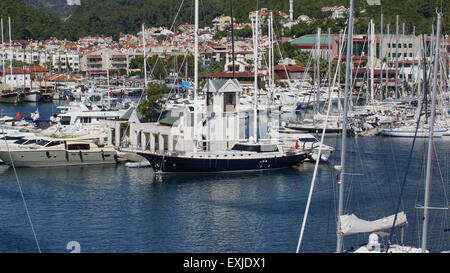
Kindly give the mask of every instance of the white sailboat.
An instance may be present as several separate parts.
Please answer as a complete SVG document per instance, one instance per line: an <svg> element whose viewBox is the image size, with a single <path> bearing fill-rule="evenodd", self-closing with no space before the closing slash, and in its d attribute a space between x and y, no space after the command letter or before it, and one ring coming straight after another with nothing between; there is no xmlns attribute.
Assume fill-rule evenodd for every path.
<svg viewBox="0 0 450 273"><path fill-rule="evenodd" d="M373 221L362 220L353 214L344 214L344 189L345 175L347 171L346 162L346 155L347 135L342 133L342 138L341 161L340 165L335 167L340 172L339 177L339 190L337 227L336 232L337 236L336 251L338 253L344 252L343 240L344 236L359 233L367 233L372 232L369 239L369 243L356 251L360 253L367 252L381 252L382 250L376 232L390 228L395 224L395 226L402 226L407 224L406 214L402 212ZM343 125L344 131L347 126L348 106L349 102L348 95L350 88L350 78L351 56L353 25L353 0L350 0L349 17L349 27L348 32L346 74L344 100ZM318 166L316 162L316 167L312 182L299 240L297 249L299 253L302 240L312 194ZM406 247L400 245L392 247L390 252L420 252L416 248Z"/></svg>
<svg viewBox="0 0 450 273"><path fill-rule="evenodd" d="M429 216L430 190L432 171L433 138L435 121L434 121L436 101L437 80L439 56L441 14L438 12L436 43L434 58L433 81L433 89L431 107L431 113L430 124L428 132L428 147L426 173L425 189L423 211L422 241L420 247L405 246L396 244L384 246L379 241L378 234L374 232L381 230L401 226L407 223L406 216L402 211L396 214L374 222L363 221L352 215L341 215L339 219L340 226L340 230L343 235L354 233L363 233L372 232L369 236L368 244L362 246L355 251L355 253L428 253L427 246L427 237Z"/></svg>

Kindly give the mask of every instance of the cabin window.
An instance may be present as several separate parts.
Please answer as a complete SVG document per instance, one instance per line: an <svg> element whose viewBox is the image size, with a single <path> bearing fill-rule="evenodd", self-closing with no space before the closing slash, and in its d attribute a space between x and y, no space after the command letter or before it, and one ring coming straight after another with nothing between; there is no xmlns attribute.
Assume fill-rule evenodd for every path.
<svg viewBox="0 0 450 273"><path fill-rule="evenodd" d="M50 142L46 140L41 140L39 141L35 144L43 146L47 144L48 143Z"/></svg>
<svg viewBox="0 0 450 273"><path fill-rule="evenodd" d="M45 146L47 147L51 147L54 146L59 145L63 142L60 141L53 141L49 143Z"/></svg>
<svg viewBox="0 0 450 273"><path fill-rule="evenodd" d="M15 137L11 136L5 136L0 139L2 140L18 140L22 138L22 136Z"/></svg>
<svg viewBox="0 0 450 273"><path fill-rule="evenodd" d="M16 141L15 140L14 144L22 144L26 142L28 140L26 139L20 139Z"/></svg>
<svg viewBox="0 0 450 273"><path fill-rule="evenodd" d="M73 144L68 144L68 150L90 150L90 145L85 143L77 143Z"/></svg>
<svg viewBox="0 0 450 273"><path fill-rule="evenodd" d="M213 93L207 92L206 96L207 110L208 111L210 112L213 111L213 107L214 99Z"/></svg>
<svg viewBox="0 0 450 273"><path fill-rule="evenodd" d="M212 105L214 101L213 97L213 93L207 92L207 105Z"/></svg>
<svg viewBox="0 0 450 273"><path fill-rule="evenodd" d="M258 145L253 145L239 144L235 144L231 150L236 151L256 152L276 152L278 151L278 147L275 145L262 145L264 146Z"/></svg>
<svg viewBox="0 0 450 273"><path fill-rule="evenodd" d="M299 141L304 142L314 142L314 143L318 142L317 139L313 138L299 138Z"/></svg>
<svg viewBox="0 0 450 273"><path fill-rule="evenodd" d="M71 117L69 116L62 116L60 120L61 125L70 125Z"/></svg>

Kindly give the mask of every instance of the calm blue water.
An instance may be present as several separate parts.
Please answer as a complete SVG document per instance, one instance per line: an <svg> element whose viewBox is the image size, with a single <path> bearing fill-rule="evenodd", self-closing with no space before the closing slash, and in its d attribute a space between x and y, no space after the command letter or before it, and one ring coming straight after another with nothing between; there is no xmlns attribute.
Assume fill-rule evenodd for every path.
<svg viewBox="0 0 450 273"><path fill-rule="evenodd" d="M83 252L295 252L314 167L313 163L304 163L298 167L271 171L226 174L178 175L154 176L151 168L131 169L123 165L46 168L18 168L17 172L42 252L70 252L66 248L67 242L78 241ZM345 213L356 213L361 218L372 220L394 213L404 175L412 139L373 137L353 138L349 139L347 156L350 175L346 176ZM336 242L335 225L337 186L333 165L339 164L340 150L340 138L331 136L326 139L327 144L338 146L329 163L321 164L309 214L308 222L301 250L305 252L334 252ZM13 171L9 166L0 165L0 252L38 252ZM426 148L424 140L418 140L411 165L400 209L406 211L409 223L406 229L405 240L409 245L418 245L421 229L417 224L422 211L414 209L415 205L423 203L424 152ZM434 161L435 173L432 188L432 206L444 206L448 191L450 139L440 139L435 142L438 161ZM436 251L449 248L448 215L442 211L431 211L429 249ZM18 106L0 105L4 115L14 115L19 111L26 116L37 108L36 104ZM346 237L345 248L367 243L367 235ZM39 110L43 119L58 111L53 104L39 104Z"/></svg>

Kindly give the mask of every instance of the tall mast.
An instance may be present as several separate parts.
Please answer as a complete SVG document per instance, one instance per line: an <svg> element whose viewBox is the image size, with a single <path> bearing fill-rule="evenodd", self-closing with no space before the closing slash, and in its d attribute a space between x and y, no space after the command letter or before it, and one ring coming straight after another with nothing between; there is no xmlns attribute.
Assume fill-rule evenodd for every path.
<svg viewBox="0 0 450 273"><path fill-rule="evenodd" d="M272 64L271 62L272 58L271 54L272 54L271 48L272 46L271 33L270 18L267 19L268 23L268 35L269 40L268 55L268 63L267 61L268 67L268 73L269 79L268 83L269 87L269 90L272 91Z"/></svg>
<svg viewBox="0 0 450 273"><path fill-rule="evenodd" d="M317 30L316 55L316 64L315 68L316 72L315 74L316 76L315 80L317 85L316 94L315 113L318 113L319 109L320 95L320 43L321 45L320 40L321 30L319 27Z"/></svg>
<svg viewBox="0 0 450 273"><path fill-rule="evenodd" d="M338 209L337 232L337 239L336 252L340 253L342 251L343 243L343 235L341 231L341 222L340 217L343 213L344 176L346 171L345 165L346 155L346 129L347 123L348 101L348 94L350 86L351 62L352 58L351 58L353 42L352 33L353 35L353 0L350 0L349 16L348 21L348 36L347 45L346 68L345 90L344 97L344 109L343 113L342 136L341 161L341 168L339 184L339 196Z"/></svg>
<svg viewBox="0 0 450 273"><path fill-rule="evenodd" d="M233 9L233 0L230 0L230 7L231 25L231 32L232 50L232 65L233 69L232 70L233 75L232 77L234 81L235 75L235 60L234 43L234 26Z"/></svg>
<svg viewBox="0 0 450 273"><path fill-rule="evenodd" d="M396 17L396 51L395 72L395 88L396 98L398 99L400 96L398 90L398 54L399 40L399 36L398 31L399 33L398 24L398 14Z"/></svg>
<svg viewBox="0 0 450 273"><path fill-rule="evenodd" d="M12 68L13 60L12 46L11 29L11 22L10 17L8 17L9 29L9 42L10 42L9 46L10 64L10 75L11 75L10 79L11 87L11 91L13 88L13 72Z"/></svg>
<svg viewBox="0 0 450 273"><path fill-rule="evenodd" d="M331 60L332 56L331 51L331 30L332 29L328 28L328 64L328 99L331 100L331 93L332 95L331 88Z"/></svg>
<svg viewBox="0 0 450 273"><path fill-rule="evenodd" d="M406 76L405 78L406 74L404 69L405 57L406 51L404 46L402 48L402 52L404 53L400 53L402 58L402 80L403 78L402 85L402 96L405 96L405 92ZM402 23L402 40L403 38L402 44L404 45L405 37L405 23Z"/></svg>
<svg viewBox="0 0 450 273"><path fill-rule="evenodd" d="M5 65L5 61L4 57L5 57L4 39L3 22L3 16L1 19L1 30L2 48L2 63L3 79L3 83L6 84L6 77L5 70L6 72Z"/></svg>
<svg viewBox="0 0 450 273"><path fill-rule="evenodd" d="M370 73L371 77L370 82L370 86L371 102L374 103L374 66L375 66L374 62L375 58L374 59L375 51L375 37L374 32L375 25L373 22L373 20L371 20L370 25L370 54L371 62Z"/></svg>
<svg viewBox="0 0 450 273"><path fill-rule="evenodd" d="M441 23L441 14L438 12L437 19L436 41L435 48L434 64L433 75L433 84L430 121L428 145L427 164L426 174L425 189L423 218L422 241L421 248L422 252L425 252L427 247L428 215L428 208L430 201L430 192L432 173L432 165L433 143L433 133L434 125L435 109L437 86L437 77L439 65L439 55Z"/></svg>
<svg viewBox="0 0 450 273"><path fill-rule="evenodd" d="M271 59L272 68L271 66L272 72L272 86L275 86L275 75L274 68L275 64L274 46L274 37L273 20L273 12L271 12L271 21L270 25L271 31L271 53L272 61Z"/></svg>
<svg viewBox="0 0 450 273"><path fill-rule="evenodd" d="M381 61L380 66L380 88L380 101L384 100L383 99L383 89L382 85L383 81L383 49L382 51L383 46L381 45L383 45L382 40L383 42L383 14L381 14L380 29L380 40L379 53L379 57Z"/></svg>
<svg viewBox="0 0 450 273"><path fill-rule="evenodd" d="M142 25L142 30L143 48L143 55L144 61L143 59L144 71L144 84L145 90L147 87L147 73L146 56L146 49L145 32L145 28L143 23Z"/></svg>
<svg viewBox="0 0 450 273"><path fill-rule="evenodd" d="M386 75L385 84L386 94L385 92L386 98L388 97L389 79L389 67L388 63L389 61L387 57L386 60ZM388 38L389 37L388 43L391 44L391 39L389 35L390 31L390 26L391 25L387 24L387 33L386 37ZM391 50L388 49L389 53L390 54L391 54Z"/></svg>
<svg viewBox="0 0 450 273"><path fill-rule="evenodd" d="M254 142L256 143L258 138L257 133L257 93L258 87L257 83L258 63L258 20L259 14L257 9L256 14L255 26L254 37L254 45L253 43L254 49L254 124L253 128L254 130L253 134L254 136Z"/></svg>
<svg viewBox="0 0 450 273"><path fill-rule="evenodd" d="M195 21L194 36L195 40L194 49L194 139L193 137L194 143L194 152L197 152L197 148L198 120L197 98L198 94L197 95L198 89L198 36L198 15L199 17L198 10L198 0L195 0Z"/></svg>

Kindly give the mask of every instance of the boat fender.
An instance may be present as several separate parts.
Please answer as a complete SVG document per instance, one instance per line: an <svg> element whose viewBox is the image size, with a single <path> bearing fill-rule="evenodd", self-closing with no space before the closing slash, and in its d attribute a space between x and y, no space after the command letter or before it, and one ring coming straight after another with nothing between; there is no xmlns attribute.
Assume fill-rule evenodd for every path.
<svg viewBox="0 0 450 273"><path fill-rule="evenodd" d="M101 155L104 162L105 158L104 152L105 151L101 150Z"/></svg>
<svg viewBox="0 0 450 273"><path fill-rule="evenodd" d="M49 151L46 151L46 154L47 158L51 158Z"/></svg>
<svg viewBox="0 0 450 273"><path fill-rule="evenodd" d="M79 151L79 154L81 162L83 162L83 158L82 151Z"/></svg>
<svg viewBox="0 0 450 273"><path fill-rule="evenodd" d="M118 158L117 154L114 154L114 159L117 164L118 162Z"/></svg>
<svg viewBox="0 0 450 273"><path fill-rule="evenodd" d="M65 151L65 156L67 161L69 161L69 156L68 151Z"/></svg>

